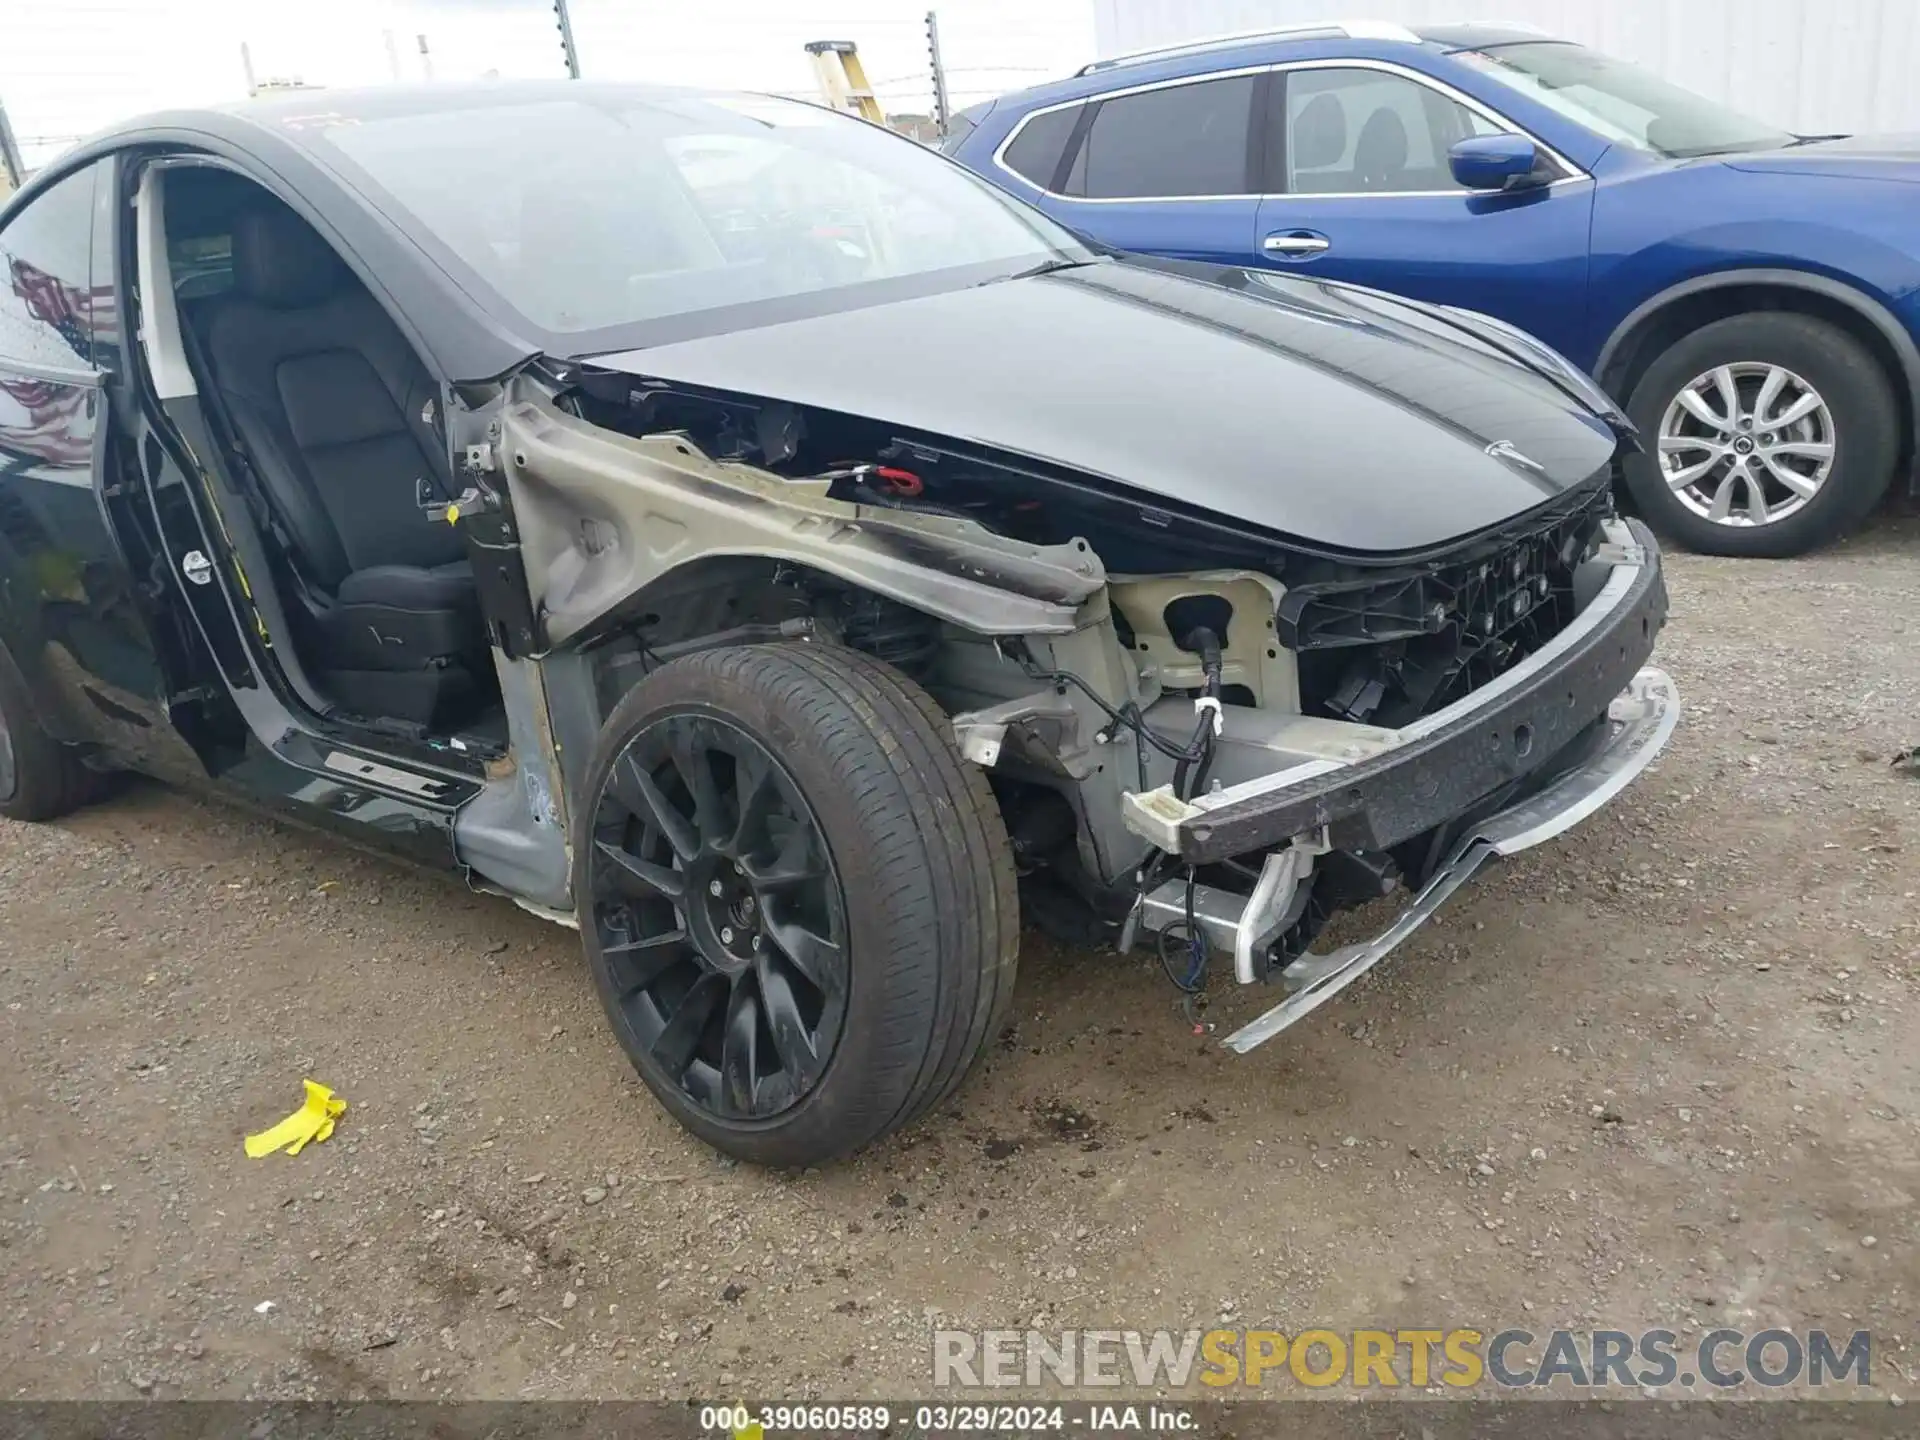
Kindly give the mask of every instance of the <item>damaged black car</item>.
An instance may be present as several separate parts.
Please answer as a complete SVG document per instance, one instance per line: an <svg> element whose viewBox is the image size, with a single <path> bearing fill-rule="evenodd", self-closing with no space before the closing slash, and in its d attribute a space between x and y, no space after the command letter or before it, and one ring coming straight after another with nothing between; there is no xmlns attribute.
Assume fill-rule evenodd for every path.
<svg viewBox="0 0 1920 1440"><path fill-rule="evenodd" d="M1006 1027L1023 919L1110 948L1152 952L1188 992L1214 973L1276 988L1278 1004L1225 1041L1250 1050L1378 962L1482 864L1560 833L1614 797L1664 747L1679 713L1673 683L1647 662L1667 610L1656 544L1611 498L1632 427L1562 358L1502 323L1345 286L1101 252L937 154L848 116L768 97L563 82L306 93L132 122L63 156L0 217L0 815L43 820L85 801L102 774L125 768L226 792L438 865L578 932L618 1041L664 1107L708 1143L763 1164L808 1164L864 1145L938 1106ZM1405 908L1376 939L1323 954L1312 947L1330 916L1405 888Z"/></svg>

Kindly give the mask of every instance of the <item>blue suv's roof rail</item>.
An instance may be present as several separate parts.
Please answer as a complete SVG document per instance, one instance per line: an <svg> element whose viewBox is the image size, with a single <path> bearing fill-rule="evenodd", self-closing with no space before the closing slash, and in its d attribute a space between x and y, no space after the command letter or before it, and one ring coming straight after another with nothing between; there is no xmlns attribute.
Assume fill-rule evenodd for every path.
<svg viewBox="0 0 1920 1440"><path fill-rule="evenodd" d="M1092 62L1075 73L1078 77L1111 69L1213 50L1257 41L1291 39L1345 39L1419 43L1420 37L1414 32L1393 22L1355 20L1253 30L1221 34L1175 44L1134 51Z"/></svg>

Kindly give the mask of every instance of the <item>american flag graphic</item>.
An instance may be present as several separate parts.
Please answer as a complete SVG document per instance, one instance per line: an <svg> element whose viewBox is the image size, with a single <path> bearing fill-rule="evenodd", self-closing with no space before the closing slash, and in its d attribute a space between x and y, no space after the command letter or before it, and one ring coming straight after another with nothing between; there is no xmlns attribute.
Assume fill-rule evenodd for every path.
<svg viewBox="0 0 1920 1440"><path fill-rule="evenodd" d="M63 281L30 261L10 255L8 265L12 293L22 301L30 317L54 329L80 361L89 359L94 336L110 333L115 320L115 296L110 284L89 288Z"/></svg>
<svg viewBox="0 0 1920 1440"><path fill-rule="evenodd" d="M0 378L0 450L62 467L86 466L91 456L90 392L85 388L26 378ZM28 319L53 330L81 363L89 363L95 335L111 336L116 317L114 293L110 285L89 288L66 283L30 261L14 256L7 259L11 293L23 303Z"/></svg>

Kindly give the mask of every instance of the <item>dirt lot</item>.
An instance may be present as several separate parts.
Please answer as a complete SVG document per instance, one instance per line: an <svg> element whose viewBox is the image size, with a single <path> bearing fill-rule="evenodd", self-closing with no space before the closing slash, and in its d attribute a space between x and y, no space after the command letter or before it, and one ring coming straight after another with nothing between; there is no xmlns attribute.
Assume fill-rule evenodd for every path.
<svg viewBox="0 0 1920 1440"><path fill-rule="evenodd" d="M1888 769L1888 756L1920 739L1920 522L1903 516L1839 551L1784 565L1672 559L1675 618L1661 649L1688 706L1668 756L1604 816L1484 877L1371 978L1267 1049L1239 1059L1191 1033L1152 961L1064 952L1029 934L1012 1032L954 1109L847 1166L781 1177L726 1164L671 1127L646 1096L605 1031L572 937L507 905L248 815L145 786L53 828L0 825L0 1377L19 1396L908 1396L928 1390L928 1320L966 1326L1410 1325L1872 1327L1876 1381L1898 1391L1915 1378L1920 1110L1920 782ZM335 1139L292 1159L245 1160L239 1138L291 1109L306 1074L352 1102ZM1210 1015L1225 1030L1275 998L1220 990Z"/></svg>

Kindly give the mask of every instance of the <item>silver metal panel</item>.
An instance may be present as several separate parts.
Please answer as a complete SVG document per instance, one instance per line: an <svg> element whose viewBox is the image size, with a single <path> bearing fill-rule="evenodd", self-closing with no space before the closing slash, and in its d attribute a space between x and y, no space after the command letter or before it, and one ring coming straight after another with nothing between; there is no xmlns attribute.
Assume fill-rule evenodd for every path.
<svg viewBox="0 0 1920 1440"><path fill-rule="evenodd" d="M1194 911L1196 923L1214 951L1224 953L1233 952L1239 923L1247 903L1244 896L1210 886L1196 885L1194 889ZM1143 898L1139 928L1152 936L1185 924L1186 879L1176 878L1162 883Z"/></svg>
<svg viewBox="0 0 1920 1440"><path fill-rule="evenodd" d="M478 876L499 886L512 897L562 913L572 911L570 847L567 840L567 794L555 767L545 691L537 661L508 661L496 651L494 655L507 715L511 764L489 778L482 793L460 811L454 822L455 849L461 862Z"/></svg>

